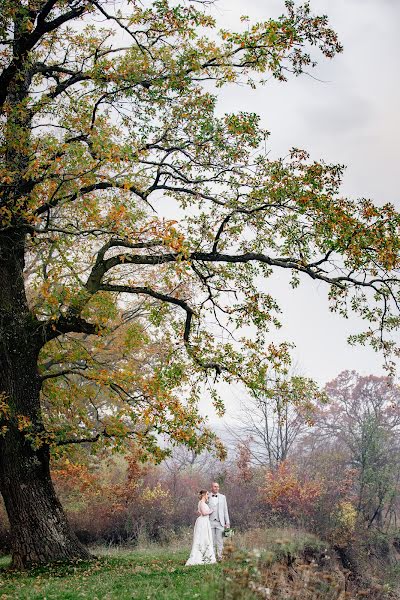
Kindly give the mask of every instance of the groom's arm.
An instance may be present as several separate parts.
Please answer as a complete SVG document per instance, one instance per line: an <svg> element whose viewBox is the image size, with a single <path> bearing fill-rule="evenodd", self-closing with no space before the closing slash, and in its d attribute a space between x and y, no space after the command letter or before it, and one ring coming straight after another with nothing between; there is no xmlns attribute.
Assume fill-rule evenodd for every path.
<svg viewBox="0 0 400 600"><path fill-rule="evenodd" d="M228 510L226 498L225 496L224 509L224 515L225 527L229 528L230 526L230 522Z"/></svg>

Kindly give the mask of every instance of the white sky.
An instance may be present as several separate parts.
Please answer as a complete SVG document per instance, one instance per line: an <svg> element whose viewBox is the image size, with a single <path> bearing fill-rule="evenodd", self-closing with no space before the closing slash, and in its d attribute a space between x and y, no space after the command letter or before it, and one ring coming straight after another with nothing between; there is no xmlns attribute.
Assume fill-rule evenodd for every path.
<svg viewBox="0 0 400 600"><path fill-rule="evenodd" d="M369 197L378 203L393 202L400 209L400 193L398 188L400 124L400 79L398 63L400 56L400 38L398 31L400 20L400 0L312 0L311 5L315 13L327 13L344 46L344 52L331 61L322 58L318 67L310 72L321 81L306 76L290 80L285 84L273 81L254 91L246 87L232 87L221 89L219 110L223 112L240 110L253 111L261 114L263 126L271 132L270 149L273 156L285 155L292 146L307 149L314 158L348 165L342 193L354 198ZM326 286L305 279L299 289L293 290L287 285L288 273L277 272L267 283L268 288L277 298L283 310L283 328L274 339L295 342L294 357L302 374L312 377L322 384L331 379L344 369L355 369L361 373L382 373L382 358L368 348L350 347L346 341L348 335L360 329L357 320L344 320L328 311ZM213 11L224 28L238 29L240 15L245 14L256 22L282 13L283 0L219 0ZM236 408L242 392L237 386L224 389L228 415Z"/></svg>

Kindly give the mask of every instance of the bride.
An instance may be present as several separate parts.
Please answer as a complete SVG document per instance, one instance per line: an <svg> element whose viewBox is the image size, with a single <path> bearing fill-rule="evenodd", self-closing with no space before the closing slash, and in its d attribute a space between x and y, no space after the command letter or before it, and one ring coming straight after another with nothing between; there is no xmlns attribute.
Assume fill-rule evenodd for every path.
<svg viewBox="0 0 400 600"><path fill-rule="evenodd" d="M211 527L210 524L209 515L213 512L207 504L208 498L208 492L205 490L200 490L199 495L198 512L200 516L197 519L194 527L193 544L189 558L186 563L186 565L194 565L215 563L216 559L213 547Z"/></svg>

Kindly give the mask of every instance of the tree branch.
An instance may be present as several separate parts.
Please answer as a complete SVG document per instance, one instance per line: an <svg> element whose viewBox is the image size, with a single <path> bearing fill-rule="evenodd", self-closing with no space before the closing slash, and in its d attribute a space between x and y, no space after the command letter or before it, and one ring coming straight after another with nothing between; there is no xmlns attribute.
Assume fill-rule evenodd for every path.
<svg viewBox="0 0 400 600"><path fill-rule="evenodd" d="M82 187L77 192L61 197L54 198L53 200L44 204L37 208L34 215L39 216L47 212L52 208L54 208L62 202L73 202L81 196L85 194L100 190L117 189L134 193L142 199L147 202L146 193L132 186L128 188L123 184L117 182L101 181L93 184Z"/></svg>
<svg viewBox="0 0 400 600"><path fill-rule="evenodd" d="M98 291L105 291L121 293L136 294L144 294L165 302L179 306L186 311L186 317L184 333L184 341L188 342L189 340L191 323L192 319L195 314L194 310L183 300L177 298L163 293L158 292L148 287L138 287L121 285L105 284L101 284L98 289Z"/></svg>
<svg viewBox="0 0 400 600"><path fill-rule="evenodd" d="M70 10L62 14L50 21L46 21L45 19L51 11L55 4L55 0L49 0L44 7L39 15L36 26L31 33L18 40L18 52L13 58L9 65L4 69L0 75L0 110L3 106L7 98L10 84L24 63L29 53L46 33L50 33L69 21L79 17L84 13L87 7L85 3Z"/></svg>
<svg viewBox="0 0 400 600"><path fill-rule="evenodd" d="M72 314L72 309L69 314L60 316L58 320L45 322L42 326L42 344L44 344L60 335L68 333L80 333L90 335L98 334L99 330L99 326L95 324L90 323L76 314Z"/></svg>

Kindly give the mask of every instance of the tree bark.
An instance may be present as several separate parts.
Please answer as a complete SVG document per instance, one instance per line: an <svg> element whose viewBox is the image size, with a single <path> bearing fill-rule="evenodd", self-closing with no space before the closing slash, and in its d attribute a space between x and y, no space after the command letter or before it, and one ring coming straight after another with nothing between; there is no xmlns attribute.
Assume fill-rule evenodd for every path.
<svg viewBox="0 0 400 600"><path fill-rule="evenodd" d="M4 428L0 438L0 487L10 523L12 551L12 566L19 569L28 568L34 565L64 560L89 559L91 554L82 546L70 528L60 503L56 496L50 476L50 450L44 434L40 402L41 381L38 373L37 364L41 344L40 333L40 324L30 312L25 295L23 276L25 245L24 234L15 232L0 234L0 408L0 430Z"/></svg>
<svg viewBox="0 0 400 600"><path fill-rule="evenodd" d="M79 541L71 530L60 503L56 497L50 476L48 448L44 446L39 450L33 450L31 444L25 441L23 436L14 430L8 433L0 446L2 451L1 464L1 490L10 523L12 552L12 568L25 569L36 565L59 561L68 561L91 558L89 552Z"/></svg>

